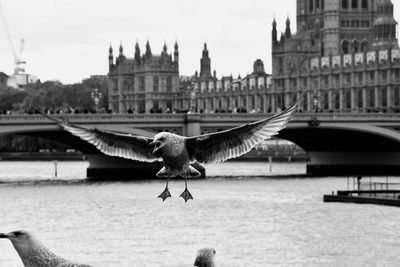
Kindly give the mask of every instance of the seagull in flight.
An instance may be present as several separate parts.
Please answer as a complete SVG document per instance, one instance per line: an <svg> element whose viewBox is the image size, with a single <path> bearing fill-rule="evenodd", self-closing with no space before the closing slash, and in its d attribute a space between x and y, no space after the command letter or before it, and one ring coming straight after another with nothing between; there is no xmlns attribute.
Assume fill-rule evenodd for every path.
<svg viewBox="0 0 400 267"><path fill-rule="evenodd" d="M187 179L199 177L201 174L189 164L197 161L204 164L222 162L232 158L238 157L248 152L263 140L268 139L275 135L286 126L294 114L297 112L302 95L288 108L277 114L258 121L252 122L227 130L190 137L186 137L168 132L161 132L157 134L152 138L130 134L98 129L90 129L59 120L42 112L37 107L36 109L49 119L55 122L63 129L93 145L104 154L138 161L147 162L163 161L164 166L155 176L160 177L167 178L165 190L158 197L165 201L166 198L171 197L168 187L170 177L181 176L185 178L185 189L180 196L186 201L193 198L187 187Z"/></svg>
<svg viewBox="0 0 400 267"><path fill-rule="evenodd" d="M25 267L91 267L91 265L82 264L76 263L71 262L57 255L51 251L46 247L32 234L26 231L21 230L8 233L0 233L0 238L9 239L12 243L15 249L19 255Z"/></svg>

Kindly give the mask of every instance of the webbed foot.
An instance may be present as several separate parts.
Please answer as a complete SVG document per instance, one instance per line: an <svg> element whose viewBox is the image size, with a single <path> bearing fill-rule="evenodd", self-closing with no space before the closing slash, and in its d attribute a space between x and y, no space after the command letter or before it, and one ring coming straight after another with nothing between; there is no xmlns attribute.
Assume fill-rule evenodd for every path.
<svg viewBox="0 0 400 267"><path fill-rule="evenodd" d="M171 197L171 195L168 189L168 187L164 188L166 189L156 198L160 198L164 201L169 197Z"/></svg>
<svg viewBox="0 0 400 267"><path fill-rule="evenodd" d="M193 198L191 194L187 189L186 187L184 191L180 196L181 197L185 200L185 204L189 199L193 199Z"/></svg>

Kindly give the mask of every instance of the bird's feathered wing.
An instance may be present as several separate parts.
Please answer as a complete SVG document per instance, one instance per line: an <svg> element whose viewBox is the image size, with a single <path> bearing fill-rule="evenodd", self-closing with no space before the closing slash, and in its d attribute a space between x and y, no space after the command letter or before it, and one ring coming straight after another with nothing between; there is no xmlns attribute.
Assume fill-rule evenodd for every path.
<svg viewBox="0 0 400 267"><path fill-rule="evenodd" d="M302 95L297 101L288 108L280 113L268 118L236 127L231 129L214 133L191 137L186 139L186 146L188 151L189 157L191 161L196 161L200 163L209 163L222 162L242 155L254 148L256 144L263 140L268 139L275 135L286 126L295 112L296 114Z"/></svg>
<svg viewBox="0 0 400 267"><path fill-rule="evenodd" d="M58 124L63 129L95 146L99 150L103 153L110 156L115 156L138 161L147 162L161 161L161 159L156 157L152 154L153 147L148 144L154 140L151 138L140 136L97 129L89 129L68 123L57 119L42 112L41 113L42 115Z"/></svg>

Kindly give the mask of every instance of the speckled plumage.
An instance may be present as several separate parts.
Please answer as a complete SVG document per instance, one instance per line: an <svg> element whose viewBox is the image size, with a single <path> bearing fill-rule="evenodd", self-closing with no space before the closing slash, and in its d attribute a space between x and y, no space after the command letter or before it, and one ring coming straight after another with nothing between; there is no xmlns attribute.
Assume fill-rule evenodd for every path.
<svg viewBox="0 0 400 267"><path fill-rule="evenodd" d="M75 263L67 260L57 255L51 251L42 243L37 239L30 233L25 231L15 231L5 234L0 234L0 238L6 238L10 240L20 257L25 267L91 267L91 265Z"/></svg>

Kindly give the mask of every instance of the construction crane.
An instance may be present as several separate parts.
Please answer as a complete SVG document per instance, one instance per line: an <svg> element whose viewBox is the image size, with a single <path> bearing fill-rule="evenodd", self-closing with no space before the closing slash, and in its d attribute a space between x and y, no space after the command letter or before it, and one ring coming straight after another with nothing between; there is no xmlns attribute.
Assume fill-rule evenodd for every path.
<svg viewBox="0 0 400 267"><path fill-rule="evenodd" d="M6 18L4 13L3 8L0 1L0 13L6 32L11 50L13 55L14 61L14 72L10 80L9 85L13 87L22 87L27 84L25 70L23 66L27 62L22 60L21 59L22 54L24 47L24 42L25 42L23 38L20 39L20 46L18 52L16 51L10 32Z"/></svg>

